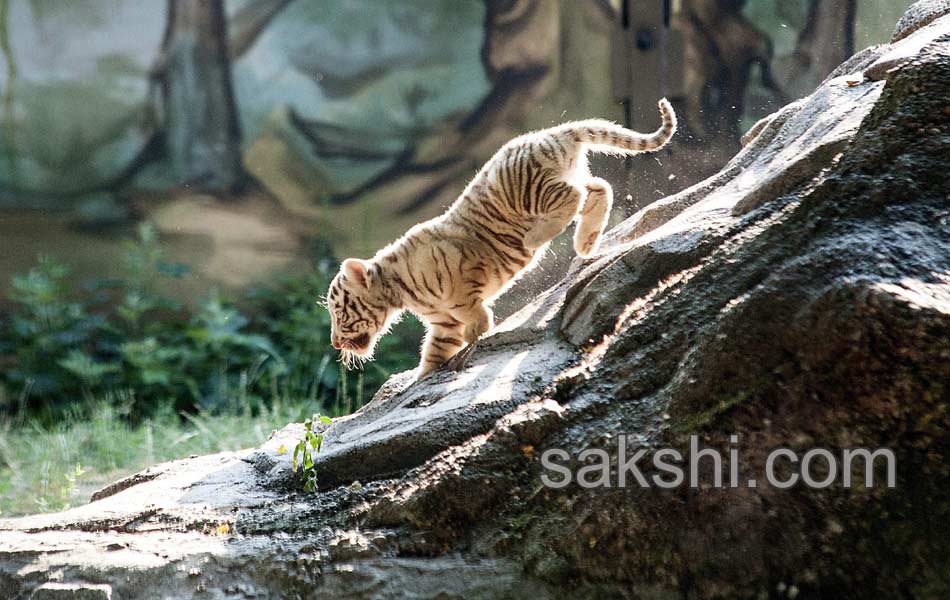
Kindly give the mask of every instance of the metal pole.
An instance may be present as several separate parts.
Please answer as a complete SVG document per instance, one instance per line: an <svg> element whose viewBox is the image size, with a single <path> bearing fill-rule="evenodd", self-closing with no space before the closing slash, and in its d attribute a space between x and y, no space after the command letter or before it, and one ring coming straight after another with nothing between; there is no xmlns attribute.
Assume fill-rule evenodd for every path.
<svg viewBox="0 0 950 600"><path fill-rule="evenodd" d="M631 91L628 87L622 101L624 116L624 126L630 130L633 126L633 115ZM632 0L622 0L621 11L621 26L626 33L632 28L630 4ZM630 168L631 162L629 158L625 161L628 172ZM624 39L628 39L628 34L625 33Z"/></svg>
<svg viewBox="0 0 950 600"><path fill-rule="evenodd" d="M661 73L661 87L664 97L669 96L669 65L668 40L668 34L670 26L671 12L671 0L663 0L663 25L660 33Z"/></svg>

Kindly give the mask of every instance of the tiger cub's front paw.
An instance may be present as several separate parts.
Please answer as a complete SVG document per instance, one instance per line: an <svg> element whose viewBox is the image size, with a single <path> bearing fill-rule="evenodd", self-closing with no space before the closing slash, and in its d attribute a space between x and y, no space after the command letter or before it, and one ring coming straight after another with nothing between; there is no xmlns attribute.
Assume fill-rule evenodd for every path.
<svg viewBox="0 0 950 600"><path fill-rule="evenodd" d="M449 359L443 366L447 370L457 372L462 371L465 367L467 360L476 346L476 342L472 342Z"/></svg>

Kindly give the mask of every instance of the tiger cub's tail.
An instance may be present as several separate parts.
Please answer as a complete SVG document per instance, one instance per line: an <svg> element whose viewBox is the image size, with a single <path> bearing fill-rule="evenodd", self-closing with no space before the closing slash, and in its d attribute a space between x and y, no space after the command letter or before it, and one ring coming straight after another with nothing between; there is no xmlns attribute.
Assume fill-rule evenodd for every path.
<svg viewBox="0 0 950 600"><path fill-rule="evenodd" d="M600 146L597 150L607 152L614 150L623 153L631 153L655 151L663 147L670 140L677 130L677 119L671 104L664 98L658 104L662 119L662 126L651 134L638 133L606 120L596 119L578 121L562 125L557 133L563 142L581 143Z"/></svg>

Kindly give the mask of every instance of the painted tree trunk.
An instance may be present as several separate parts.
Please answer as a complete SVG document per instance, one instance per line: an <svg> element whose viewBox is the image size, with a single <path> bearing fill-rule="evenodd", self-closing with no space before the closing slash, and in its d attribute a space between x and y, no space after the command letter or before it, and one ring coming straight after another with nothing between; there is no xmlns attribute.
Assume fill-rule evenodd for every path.
<svg viewBox="0 0 950 600"><path fill-rule="evenodd" d="M836 67L854 53L854 34L857 5L857 0L811 0L806 24L799 37L795 52L791 58L791 62L783 76L783 87L793 98L807 93L816 86Z"/></svg>
<svg viewBox="0 0 950 600"><path fill-rule="evenodd" d="M168 0L168 21L158 75L161 85L162 116L164 123L167 153L174 176L181 185L192 185L213 192L232 191L240 186L243 178L240 153L240 132L232 87L225 15L222 0Z"/></svg>

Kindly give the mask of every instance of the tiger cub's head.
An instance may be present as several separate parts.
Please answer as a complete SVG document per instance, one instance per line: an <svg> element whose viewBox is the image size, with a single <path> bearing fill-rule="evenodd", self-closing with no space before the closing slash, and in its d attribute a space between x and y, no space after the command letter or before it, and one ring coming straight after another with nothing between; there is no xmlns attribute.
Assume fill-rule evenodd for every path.
<svg viewBox="0 0 950 600"><path fill-rule="evenodd" d="M392 310L384 300L378 275L378 271L370 262L357 259L347 259L342 264L340 271L333 279L328 289L326 300L326 305L331 317L331 342L333 347L341 351L341 360L348 367L353 367L356 363L371 360L377 340L388 328Z"/></svg>

